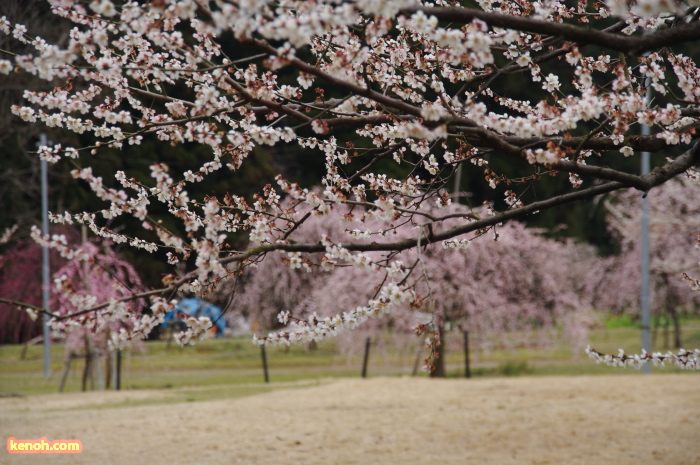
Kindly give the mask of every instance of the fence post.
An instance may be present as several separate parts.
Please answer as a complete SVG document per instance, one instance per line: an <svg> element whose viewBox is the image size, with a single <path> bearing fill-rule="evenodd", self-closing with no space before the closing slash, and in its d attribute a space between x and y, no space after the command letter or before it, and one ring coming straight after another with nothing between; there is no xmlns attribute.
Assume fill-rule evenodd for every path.
<svg viewBox="0 0 700 465"><path fill-rule="evenodd" d="M465 330L463 333L464 343L465 366L465 377L467 378L471 378L470 366L469 343L468 331Z"/></svg>
<svg viewBox="0 0 700 465"><path fill-rule="evenodd" d="M265 383L269 383L269 379L268 370L267 360L265 346L263 343L260 347L261 347L261 354L264 372L264 377Z"/></svg>
<svg viewBox="0 0 700 465"><path fill-rule="evenodd" d="M103 392L105 388L104 380L101 367L101 355L97 349L95 348L93 358L95 362L95 373L96 371L98 390Z"/></svg>
<svg viewBox="0 0 700 465"><path fill-rule="evenodd" d="M366 378L367 374L367 370L368 360L371 343L371 338L367 336L365 347L364 355L363 359L362 378Z"/></svg>
<svg viewBox="0 0 700 465"><path fill-rule="evenodd" d="M63 374L59 389L59 392L63 392L67 379L70 369L74 355L72 352L71 352L66 363L66 367Z"/></svg>
<svg viewBox="0 0 700 465"><path fill-rule="evenodd" d="M120 390L121 388L121 368L122 352L121 350L117 350L116 355L116 373L115 382L114 387L115 385L115 390Z"/></svg>

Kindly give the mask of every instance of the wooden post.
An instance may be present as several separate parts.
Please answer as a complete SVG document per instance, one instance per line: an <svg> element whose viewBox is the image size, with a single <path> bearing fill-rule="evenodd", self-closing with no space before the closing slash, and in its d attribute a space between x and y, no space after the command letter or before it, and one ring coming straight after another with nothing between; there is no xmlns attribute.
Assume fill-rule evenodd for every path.
<svg viewBox="0 0 700 465"><path fill-rule="evenodd" d="M109 390L111 388L112 384L114 365L113 360L114 362L114 352L113 351L106 353L105 360L105 389Z"/></svg>
<svg viewBox="0 0 700 465"><path fill-rule="evenodd" d="M121 350L117 350L116 355L116 368L115 385L115 389L120 391L121 387L121 364L122 354Z"/></svg>
<svg viewBox="0 0 700 465"><path fill-rule="evenodd" d="M265 383L269 383L269 379L267 361L265 346L264 344L260 346L261 348L261 354L263 366L264 374L264 379Z"/></svg>
<svg viewBox="0 0 700 465"><path fill-rule="evenodd" d="M93 358L95 362L94 366L97 379L98 390L103 391L105 390L104 380L101 367L101 355L97 349L94 350Z"/></svg>
<svg viewBox="0 0 700 465"><path fill-rule="evenodd" d="M423 345L422 340L419 340L419 342L416 353L416 357L414 363L412 374L412 376L416 376L418 373L420 366L421 359L424 354L424 349Z"/></svg>
<svg viewBox="0 0 700 465"><path fill-rule="evenodd" d="M369 355L371 344L371 338L367 337L366 341L364 354L363 361L362 373L362 377L365 378L367 377L367 368Z"/></svg>
<svg viewBox="0 0 700 465"><path fill-rule="evenodd" d="M59 392L63 392L67 379L74 354L71 352L69 356L66 364L66 368L63 375L60 385L59 390Z"/></svg>
<svg viewBox="0 0 700 465"><path fill-rule="evenodd" d="M91 353L88 349L85 355L85 365L83 373L82 382L82 390L83 392L87 391L87 385L89 378L91 381L92 360Z"/></svg>
<svg viewBox="0 0 700 465"><path fill-rule="evenodd" d="M470 366L469 343L468 331L465 330L463 333L464 339L464 344L465 366L465 377L467 378L471 378Z"/></svg>

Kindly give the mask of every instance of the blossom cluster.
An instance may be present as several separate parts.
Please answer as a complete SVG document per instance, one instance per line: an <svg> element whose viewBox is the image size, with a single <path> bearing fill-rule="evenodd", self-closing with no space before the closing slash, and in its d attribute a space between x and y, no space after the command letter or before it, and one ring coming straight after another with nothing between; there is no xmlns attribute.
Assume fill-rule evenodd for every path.
<svg viewBox="0 0 700 465"><path fill-rule="evenodd" d="M9 228L6 228L4 232L0 236L0 245L8 243L11 239L13 234L16 232L19 227L20 226L16 224Z"/></svg>
<svg viewBox="0 0 700 465"><path fill-rule="evenodd" d="M618 355L610 354L603 354L588 346L586 349L586 353L599 364L604 364L615 367L632 367L640 369L647 363L651 362L658 367L664 367L666 363L674 365L681 369L694 370L700 370L700 349L696 349L691 351L680 348L676 354L670 351L665 354L659 352L649 353L642 349L641 354L626 355L623 349L619 349Z"/></svg>
<svg viewBox="0 0 700 465"><path fill-rule="evenodd" d="M129 346L135 341L146 339L155 327L163 323L165 318L166 313L173 310L176 306L176 301L168 301L160 297L154 297L150 307L151 313L143 315L135 315L132 313L128 315L126 323L116 331L110 332L109 346L109 350L115 350L122 349ZM183 333L177 333L182 338Z"/></svg>
<svg viewBox="0 0 700 465"><path fill-rule="evenodd" d="M194 316L182 314L180 317L187 327L187 329L174 335L176 342L181 345L194 344L201 341L206 338L208 331L212 328L213 324L210 318L205 316L194 317Z"/></svg>
<svg viewBox="0 0 700 465"><path fill-rule="evenodd" d="M262 337L254 336L254 342L261 345L287 345L305 342L317 341L334 336L345 330L352 330L371 318L377 318L388 313L395 308L415 303L418 297L414 291L393 283L389 283L381 289L377 299L370 300L366 306L358 307L353 310L340 313L332 316L320 317L315 313L304 319L292 319L287 329L281 330ZM291 317L289 311L283 311L278 315L279 320L285 323L289 321Z"/></svg>

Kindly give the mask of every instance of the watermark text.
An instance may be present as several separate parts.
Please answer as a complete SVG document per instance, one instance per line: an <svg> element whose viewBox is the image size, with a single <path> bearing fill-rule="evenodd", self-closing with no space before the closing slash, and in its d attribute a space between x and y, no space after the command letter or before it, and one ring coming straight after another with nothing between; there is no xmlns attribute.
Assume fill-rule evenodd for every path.
<svg viewBox="0 0 700 465"><path fill-rule="evenodd" d="M78 440L57 440L51 441L44 437L35 440L23 439L18 439L11 437L7 439L7 451L10 453L78 453L82 452L82 443Z"/></svg>

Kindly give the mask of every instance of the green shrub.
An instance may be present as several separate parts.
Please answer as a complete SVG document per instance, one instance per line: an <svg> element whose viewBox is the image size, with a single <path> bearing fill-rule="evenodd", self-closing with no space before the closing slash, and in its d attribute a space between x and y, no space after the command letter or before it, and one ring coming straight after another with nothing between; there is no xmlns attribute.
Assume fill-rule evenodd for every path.
<svg viewBox="0 0 700 465"><path fill-rule="evenodd" d="M519 376L530 372L530 369L525 361L508 361L503 363L498 366L498 373L503 376Z"/></svg>

